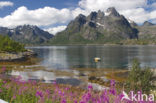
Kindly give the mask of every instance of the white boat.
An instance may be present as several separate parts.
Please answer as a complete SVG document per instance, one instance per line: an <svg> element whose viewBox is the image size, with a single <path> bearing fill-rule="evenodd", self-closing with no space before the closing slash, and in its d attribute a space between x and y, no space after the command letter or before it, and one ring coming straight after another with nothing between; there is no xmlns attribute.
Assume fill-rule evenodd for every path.
<svg viewBox="0 0 156 103"><path fill-rule="evenodd" d="M97 57L96 58L95 56L94 61L97 62L101 61L101 58Z"/></svg>

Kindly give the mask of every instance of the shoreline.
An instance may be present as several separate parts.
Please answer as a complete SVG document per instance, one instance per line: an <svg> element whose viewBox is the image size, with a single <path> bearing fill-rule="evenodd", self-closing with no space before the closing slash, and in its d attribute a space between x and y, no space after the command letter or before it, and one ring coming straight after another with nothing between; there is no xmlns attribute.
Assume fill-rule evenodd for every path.
<svg viewBox="0 0 156 103"><path fill-rule="evenodd" d="M156 44L148 44L144 45L136 44L43 44L39 45L26 45L26 47L30 47L43 46L156 46Z"/></svg>
<svg viewBox="0 0 156 103"><path fill-rule="evenodd" d="M20 61L24 61L29 58L32 57L36 56L37 55L34 51L30 50L28 50L24 52L15 53L11 52L13 53L7 52L0 52L0 62L11 62Z"/></svg>

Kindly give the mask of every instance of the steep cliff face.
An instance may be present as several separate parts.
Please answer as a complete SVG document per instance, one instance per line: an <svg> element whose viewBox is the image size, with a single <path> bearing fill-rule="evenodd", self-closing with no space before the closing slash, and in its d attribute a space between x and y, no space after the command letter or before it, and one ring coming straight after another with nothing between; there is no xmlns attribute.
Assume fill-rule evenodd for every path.
<svg viewBox="0 0 156 103"><path fill-rule="evenodd" d="M57 34L53 39L52 37L51 43L60 43L85 42L95 42L102 43L108 41L115 41L125 39L129 39L138 38L137 31L136 29L132 28L130 24L126 18L118 13L115 8L108 8L106 13L105 13L101 11L95 12L90 12L92 13L88 16L87 17L81 14L74 20L70 22L66 29L62 32Z"/></svg>
<svg viewBox="0 0 156 103"><path fill-rule="evenodd" d="M40 44L45 42L53 37L53 35L48 33L48 32L42 30L36 26L26 25L22 25L24 26L18 26L15 28L11 29L3 27L0 27L0 34L3 35L7 35L11 38L19 42L27 44Z"/></svg>

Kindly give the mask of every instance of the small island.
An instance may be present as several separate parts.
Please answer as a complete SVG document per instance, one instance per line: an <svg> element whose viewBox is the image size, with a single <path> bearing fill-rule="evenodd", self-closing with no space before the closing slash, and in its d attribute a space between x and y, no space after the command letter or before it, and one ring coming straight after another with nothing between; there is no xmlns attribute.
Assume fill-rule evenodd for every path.
<svg viewBox="0 0 156 103"><path fill-rule="evenodd" d="M36 55L36 53L35 53L31 50L29 50L25 49L24 45L19 43L15 41L10 39L8 36L4 36L0 35L0 61L17 61L26 60L28 58Z"/></svg>

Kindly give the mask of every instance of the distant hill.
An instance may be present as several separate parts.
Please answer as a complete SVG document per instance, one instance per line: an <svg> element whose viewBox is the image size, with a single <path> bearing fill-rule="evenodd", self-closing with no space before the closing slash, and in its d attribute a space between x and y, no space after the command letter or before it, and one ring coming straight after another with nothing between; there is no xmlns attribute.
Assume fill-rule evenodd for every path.
<svg viewBox="0 0 156 103"><path fill-rule="evenodd" d="M153 26L154 24L148 21L145 21L142 26Z"/></svg>
<svg viewBox="0 0 156 103"><path fill-rule="evenodd" d="M19 42L26 44L40 44L44 43L53 37L53 35L43 30L42 30L36 26L26 25L22 25L24 26L18 26L12 29L11 29L4 27L0 27L0 35L6 35L10 37L12 39Z"/></svg>
<svg viewBox="0 0 156 103"><path fill-rule="evenodd" d="M138 45L142 44L140 45L152 44L153 45L154 44L155 46L156 42L156 25L148 21L146 21L142 24L144 25L135 25L137 24L133 21L130 22L130 23L132 27L136 28L138 31L138 39L136 40L131 39L133 40L127 40L121 41L123 45L124 44L133 44L131 45L136 44L140 44Z"/></svg>
<svg viewBox="0 0 156 103"><path fill-rule="evenodd" d="M138 36L139 34L139 39L142 40L146 41L148 45L149 44L154 44L152 43L156 44L156 25L153 24L149 22L148 24L146 23L145 25L145 23L141 26L136 26L137 30L138 28L139 33Z"/></svg>
<svg viewBox="0 0 156 103"><path fill-rule="evenodd" d="M117 42L121 40L130 39L134 39L138 38L137 32L138 33L137 29L133 28L128 21L124 16L119 14L116 10L116 9L112 7L113 8L108 8L106 13L103 12L99 10L98 12L90 12L92 13L88 16L87 17L81 14L75 18L76 19L70 22L65 30L59 33L53 38L50 41L51 44L69 44L74 43L78 44L89 43L107 43L109 42L113 43Z"/></svg>

